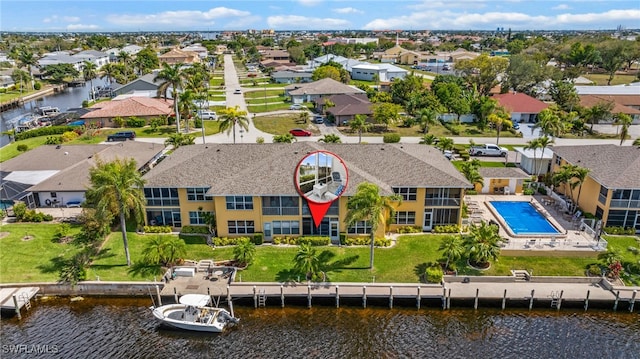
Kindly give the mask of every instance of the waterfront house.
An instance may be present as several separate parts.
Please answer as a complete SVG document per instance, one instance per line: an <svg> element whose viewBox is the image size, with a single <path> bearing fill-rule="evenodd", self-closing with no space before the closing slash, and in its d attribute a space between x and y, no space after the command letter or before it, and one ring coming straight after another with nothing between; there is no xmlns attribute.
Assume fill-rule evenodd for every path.
<svg viewBox="0 0 640 359"><path fill-rule="evenodd" d="M2 163L2 183L1 200L12 200L25 202L30 208L76 205L84 201L84 195L89 184L89 169L94 166L98 157L103 161L109 161L118 158L134 158L140 170L146 170L160 155L165 150L163 145L131 141L114 144L73 145L45 145L26 152L19 156Z"/></svg>
<svg viewBox="0 0 640 359"><path fill-rule="evenodd" d="M181 49L175 48L157 57L161 63L166 63L170 65L178 64L189 65L201 62L200 56L196 52L186 51Z"/></svg>
<svg viewBox="0 0 640 359"><path fill-rule="evenodd" d="M121 99L102 102L98 102L90 107L91 111L81 116L80 119L84 120L89 123L98 123L102 126L107 127L118 127L114 121L116 117L126 118L133 117L148 119L159 117L165 118L173 113L173 100L169 99L142 97L136 97L134 96Z"/></svg>
<svg viewBox="0 0 640 359"><path fill-rule="evenodd" d="M156 97L158 89L165 80L161 80L153 81L157 76L157 72L153 72L139 77L136 79L126 84L120 86L114 89L113 91L115 95L121 95L128 94L136 92L145 92L151 95L150 97ZM172 93L168 90L168 94Z"/></svg>
<svg viewBox="0 0 640 359"><path fill-rule="evenodd" d="M394 222L387 230L394 231L403 226L417 226L428 232L436 225L460 224L463 192L472 186L439 151L429 146L414 144L323 144L315 142L298 142L291 144L215 144L183 146L177 149L145 175L146 217L147 224L168 225L177 230L186 225L204 225L203 213L214 212L217 223L217 236L238 236L262 232L266 241L282 235L315 235L330 236L334 242L338 242L340 233L351 235L365 235L371 230L367 222L361 222L349 228L344 225L348 197L356 193L357 185L366 181L377 185L383 195L400 194L403 198ZM336 154L344 160L348 173L347 187L342 197L333 202L319 227L315 227L306 202L299 194L294 181L294 173L297 165L307 154L317 150L326 150ZM380 237L386 229L380 226Z"/></svg>
<svg viewBox="0 0 640 359"><path fill-rule="evenodd" d="M590 213L602 220L605 226L615 226L635 229L636 233L640 233L640 148L633 146L599 145L588 145L583 146L554 146L553 172L557 171L565 164L575 165L589 169L588 175L581 187L575 187L572 198L576 199L580 190L579 206L583 213ZM556 191L569 195L566 186L558 186Z"/></svg>
<svg viewBox="0 0 640 359"><path fill-rule="evenodd" d="M84 50L72 55L72 57L80 59L84 62L85 61L91 62L96 65L96 69L99 70L106 64L110 63L109 55L105 52L98 51L94 50Z"/></svg>

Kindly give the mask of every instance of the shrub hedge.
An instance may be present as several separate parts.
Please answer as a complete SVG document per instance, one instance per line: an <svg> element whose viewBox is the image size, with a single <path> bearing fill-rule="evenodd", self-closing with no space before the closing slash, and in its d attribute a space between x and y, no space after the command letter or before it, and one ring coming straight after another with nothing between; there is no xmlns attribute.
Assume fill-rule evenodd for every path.
<svg viewBox="0 0 640 359"><path fill-rule="evenodd" d="M188 226L183 226L181 229L181 233L186 234L209 234L209 231L207 226L194 226L186 225Z"/></svg>
<svg viewBox="0 0 640 359"><path fill-rule="evenodd" d="M145 233L170 233L173 231L172 230L171 226L144 226L143 228Z"/></svg>
<svg viewBox="0 0 640 359"><path fill-rule="evenodd" d="M40 127L40 128L22 132L16 134L15 139L17 141L35 137L43 136L60 135L64 133L69 131L73 131L77 127L71 126L48 126L46 127Z"/></svg>

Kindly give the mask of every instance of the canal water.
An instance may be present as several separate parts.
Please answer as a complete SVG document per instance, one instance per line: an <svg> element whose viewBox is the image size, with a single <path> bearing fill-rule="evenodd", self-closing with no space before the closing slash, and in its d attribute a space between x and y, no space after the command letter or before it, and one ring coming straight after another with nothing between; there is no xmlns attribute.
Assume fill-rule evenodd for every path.
<svg viewBox="0 0 640 359"><path fill-rule="evenodd" d="M85 86L71 87L66 88L64 91L27 102L21 107L2 112L0 122L0 133L7 131L12 129L12 124L14 124L25 115L31 113L38 108L46 106L58 107L62 113L70 108L78 108L82 106L82 102L89 99L90 87L90 82L86 82ZM106 79L95 78L93 81L93 87L103 87L109 84ZM9 137L3 134L0 138L0 147L9 143Z"/></svg>
<svg viewBox="0 0 640 359"><path fill-rule="evenodd" d="M239 326L221 334L196 333L166 329L155 322L149 308L151 299L118 299L88 298L81 302L72 303L66 298L37 303L19 322L16 318L2 319L0 358L7 358L328 358L611 358L640 359L640 316L636 313L590 310L586 312L577 309L543 310L456 309L444 311L435 307L418 309L414 308L348 307L315 306L311 309L301 306L258 308L236 305L235 314L242 319Z"/></svg>

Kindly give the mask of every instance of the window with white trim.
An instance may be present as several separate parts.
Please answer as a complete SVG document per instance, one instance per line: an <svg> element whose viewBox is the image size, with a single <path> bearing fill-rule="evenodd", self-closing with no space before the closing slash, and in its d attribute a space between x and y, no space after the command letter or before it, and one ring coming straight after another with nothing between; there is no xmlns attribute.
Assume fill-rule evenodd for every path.
<svg viewBox="0 0 640 359"><path fill-rule="evenodd" d="M206 223L205 218L204 218L206 213L213 213L211 212L193 211L189 211L189 219L190 225L205 225Z"/></svg>
<svg viewBox="0 0 640 359"><path fill-rule="evenodd" d="M274 235L279 234L300 234L300 225L298 221L272 221L272 230Z"/></svg>
<svg viewBox="0 0 640 359"><path fill-rule="evenodd" d="M416 201L417 199L417 188L413 187L394 187L393 189L394 193L398 194L402 196L403 201Z"/></svg>
<svg viewBox="0 0 640 359"><path fill-rule="evenodd" d="M408 225L412 225L415 224L415 220L416 212L414 211L399 211L397 212L396 213L396 224Z"/></svg>
<svg viewBox="0 0 640 359"><path fill-rule="evenodd" d="M371 231L371 226L368 221L358 221L346 230L350 234L369 234Z"/></svg>
<svg viewBox="0 0 640 359"><path fill-rule="evenodd" d="M187 188L187 200L190 201L205 201L205 195L207 191L207 188Z"/></svg>

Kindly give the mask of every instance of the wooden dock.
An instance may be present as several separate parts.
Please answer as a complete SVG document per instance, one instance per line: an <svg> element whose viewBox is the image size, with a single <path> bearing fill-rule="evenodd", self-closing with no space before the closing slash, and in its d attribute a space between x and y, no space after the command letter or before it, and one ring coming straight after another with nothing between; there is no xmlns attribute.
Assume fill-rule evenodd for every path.
<svg viewBox="0 0 640 359"><path fill-rule="evenodd" d="M0 310L14 310L19 319L21 317L20 310L24 307L31 309L31 300L40 291L40 287L5 287L0 289Z"/></svg>

